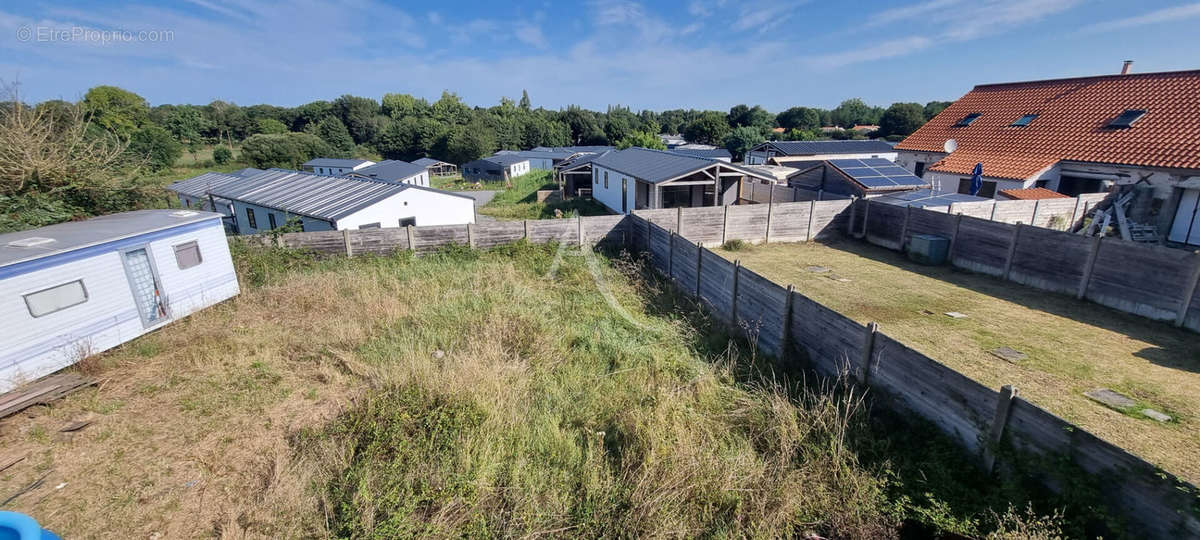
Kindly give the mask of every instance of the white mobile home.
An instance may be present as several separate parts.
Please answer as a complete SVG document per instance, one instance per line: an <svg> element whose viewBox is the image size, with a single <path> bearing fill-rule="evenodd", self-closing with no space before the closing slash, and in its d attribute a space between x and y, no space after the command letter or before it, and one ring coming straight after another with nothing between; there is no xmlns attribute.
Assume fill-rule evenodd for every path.
<svg viewBox="0 0 1200 540"><path fill-rule="evenodd" d="M424 166L399 160L385 160L377 163L345 174L347 176L359 178L370 179L428 187L430 183L429 179L430 171Z"/></svg>
<svg viewBox="0 0 1200 540"><path fill-rule="evenodd" d="M340 175L355 171L376 164L373 161L360 159L322 158L315 158L301 165L302 170L322 175Z"/></svg>
<svg viewBox="0 0 1200 540"><path fill-rule="evenodd" d="M465 163L461 169L465 180L472 181L506 181L510 179L530 172L531 168L529 159L513 154L498 154Z"/></svg>
<svg viewBox="0 0 1200 540"><path fill-rule="evenodd" d="M274 169L215 190L212 195L232 201L236 229L239 234L255 234L286 226L290 220L298 220L302 231L338 230L416 225L450 225L474 223L474 199L468 196L412 184L343 176L325 176L279 169Z"/></svg>
<svg viewBox="0 0 1200 540"><path fill-rule="evenodd" d="M0 334L0 392L51 373L197 311L239 294L239 287L219 214L184 210L142 210L0 235L0 318L7 330Z"/></svg>
<svg viewBox="0 0 1200 540"><path fill-rule="evenodd" d="M780 165L797 167L812 162L836 159L868 159L879 158L895 161L898 154L891 144L877 140L833 140L829 141L770 141L759 144L746 153L744 161L748 165Z"/></svg>

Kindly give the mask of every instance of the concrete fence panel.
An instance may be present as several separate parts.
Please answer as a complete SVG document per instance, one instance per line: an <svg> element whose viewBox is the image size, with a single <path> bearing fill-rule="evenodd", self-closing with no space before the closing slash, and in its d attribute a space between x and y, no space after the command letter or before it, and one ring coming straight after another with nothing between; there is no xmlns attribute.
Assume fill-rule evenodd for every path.
<svg viewBox="0 0 1200 540"><path fill-rule="evenodd" d="M848 210L853 201L849 199L840 199L836 200L824 200L815 202L812 224L813 239L822 238L838 234L845 230L849 214Z"/></svg>
<svg viewBox="0 0 1200 540"><path fill-rule="evenodd" d="M677 209L645 209L632 212L632 215L642 218L670 231L677 231L677 227L679 214Z"/></svg>
<svg viewBox="0 0 1200 540"><path fill-rule="evenodd" d="M956 224L958 217L941 211L926 209L912 208L908 217L908 226L902 226L906 235L903 241L906 246L913 236L917 234L930 234L950 238L954 236Z"/></svg>
<svg viewBox="0 0 1200 540"><path fill-rule="evenodd" d="M985 274L997 276L1003 276L1016 226L963 216L959 225L954 247L953 264L958 267Z"/></svg>
<svg viewBox="0 0 1200 540"><path fill-rule="evenodd" d="M585 244L620 244L626 242L627 235L634 228L635 218L617 215L615 216L586 216L580 218Z"/></svg>
<svg viewBox="0 0 1200 540"><path fill-rule="evenodd" d="M287 233L279 236L280 242L284 247L303 249L307 249L326 254L346 254L345 237L342 231L317 231L313 232ZM271 235L261 235L260 239L271 240ZM404 236L404 245L402 249L407 249L407 236Z"/></svg>
<svg viewBox="0 0 1200 540"><path fill-rule="evenodd" d="M700 256L701 260L700 269L700 298L702 302L708 304L712 313L722 320L729 321L733 312L732 293L735 276L733 263L707 250L702 250Z"/></svg>
<svg viewBox="0 0 1200 540"><path fill-rule="evenodd" d="M476 248L489 248L515 242L525 237L525 227L523 222L517 221L498 221L478 224L473 227L472 242Z"/></svg>
<svg viewBox="0 0 1200 540"><path fill-rule="evenodd" d="M789 337L792 349L806 359L809 368L825 376L836 377L845 372L861 371L864 340L867 327L797 292L793 292Z"/></svg>
<svg viewBox="0 0 1200 540"><path fill-rule="evenodd" d="M792 202L788 203L775 204L770 213L770 219L769 238L771 242L795 242L808 240L809 218L812 203L806 202Z"/></svg>
<svg viewBox="0 0 1200 540"><path fill-rule="evenodd" d="M679 214L679 229L675 231L693 242L699 241L706 245L719 245L723 240L723 233L725 222L726 207L720 206L716 207L705 207L684 209Z"/></svg>
<svg viewBox="0 0 1200 540"><path fill-rule="evenodd" d="M1183 292L1191 287L1197 254L1183 250L1114 240L1101 242L1085 297L1099 304L1158 320L1175 321L1183 302Z"/></svg>
<svg viewBox="0 0 1200 540"><path fill-rule="evenodd" d="M669 274L668 270L670 262L670 244L672 232L651 222L649 232L649 250L651 264L657 269L664 274Z"/></svg>
<svg viewBox="0 0 1200 540"><path fill-rule="evenodd" d="M579 223L574 219L549 219L545 220L527 220L528 240L534 243L547 243L553 241L573 245L578 245L578 239Z"/></svg>
<svg viewBox="0 0 1200 540"><path fill-rule="evenodd" d="M677 234L674 238L674 244L671 250L672 260L669 266L671 276L682 290L694 296L697 289L699 258L700 248Z"/></svg>
<svg viewBox="0 0 1200 540"><path fill-rule="evenodd" d="M1031 200L1011 200L1009 201L996 201L994 212L992 219L999 222L1014 224L1018 223L1031 224L1033 220L1035 207L1037 206L1037 201Z"/></svg>
<svg viewBox="0 0 1200 540"><path fill-rule="evenodd" d="M1032 220L1030 224L1039 227L1057 230L1066 230L1069 226L1076 209L1078 198L1057 198L1055 199L1045 199L1038 202L1036 219Z"/></svg>
<svg viewBox="0 0 1200 540"><path fill-rule="evenodd" d="M1017 283L1040 289L1067 294L1075 294L1085 273L1095 241L1091 238L1035 227L1026 227L1021 230L1010 267L1009 279Z"/></svg>
<svg viewBox="0 0 1200 540"><path fill-rule="evenodd" d="M898 251L902 248L903 232L903 225L908 208L882 203L868 201L862 206L862 211L865 215L858 215L855 219L865 220L866 225L865 236L869 242Z"/></svg>
<svg viewBox="0 0 1200 540"><path fill-rule="evenodd" d="M768 354L778 356L782 355L785 336L784 328L787 321L788 290L750 270L739 266L737 284L736 311L737 319L736 323L759 349Z"/></svg>
<svg viewBox="0 0 1200 540"><path fill-rule="evenodd" d="M413 227L412 236L415 251L419 254L425 254L435 251L448 244L453 243L468 245L468 234L466 225L446 225L444 226L433 226ZM390 231L387 229L376 229L380 231ZM404 231L403 227L397 230Z"/></svg>
<svg viewBox="0 0 1200 540"><path fill-rule="evenodd" d="M768 205L745 205L728 207L728 214L726 218L724 240L740 240L750 242L760 242L766 239L768 213L774 214L774 210Z"/></svg>
<svg viewBox="0 0 1200 540"><path fill-rule="evenodd" d="M956 203L951 206L951 213L983 219L990 219L996 201L983 201L977 202Z"/></svg>

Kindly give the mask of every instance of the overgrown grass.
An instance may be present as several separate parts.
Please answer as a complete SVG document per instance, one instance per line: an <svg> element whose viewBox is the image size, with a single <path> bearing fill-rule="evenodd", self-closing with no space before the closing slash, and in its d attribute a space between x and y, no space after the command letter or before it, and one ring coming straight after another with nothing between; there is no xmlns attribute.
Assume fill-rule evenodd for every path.
<svg viewBox="0 0 1200 540"><path fill-rule="evenodd" d="M479 209L479 213L501 219L547 219L577 214L586 216L597 215L607 215L612 213L594 200L579 198L549 202L537 202L537 190L557 190L558 186L554 183L551 171L536 170L513 179L511 187L499 192L491 202Z"/></svg>
<svg viewBox="0 0 1200 540"><path fill-rule="evenodd" d="M936 434L894 442L895 423L874 425L861 398L848 388L795 384L754 353L752 344L730 338L692 305L623 257L589 259L523 243L486 252L454 247L420 259L410 256L320 259L285 249L234 247L243 294L99 357L92 367L105 383L0 424L0 448L32 458L0 475L0 492L12 492L49 471L45 486L17 499L11 508L33 514L65 537L308 537L513 536L632 537L646 536L797 537L813 533L836 538L891 537L908 531L981 533L993 528L1008 503ZM83 416L94 422L84 431L59 435L59 426ZM956 481L975 498L946 495ZM931 457L915 466L905 457L920 453Z"/></svg>

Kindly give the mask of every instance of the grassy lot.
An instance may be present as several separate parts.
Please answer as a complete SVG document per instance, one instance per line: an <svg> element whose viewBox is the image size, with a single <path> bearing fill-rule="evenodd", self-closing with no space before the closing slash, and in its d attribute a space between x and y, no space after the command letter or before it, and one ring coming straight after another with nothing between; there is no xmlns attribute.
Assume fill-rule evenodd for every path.
<svg viewBox="0 0 1200 540"><path fill-rule="evenodd" d="M576 198L564 201L548 202L537 202L536 191L546 189L557 189L551 171L536 170L512 179L512 186L499 192L492 201L480 209L478 213L504 220L546 219L576 214L587 216L612 214L608 210L598 203L590 199Z"/></svg>
<svg viewBox="0 0 1200 540"><path fill-rule="evenodd" d="M993 388L1013 383L1026 398L1192 482L1200 482L1200 402L1200 338L1193 333L1075 299L945 267L928 267L911 263L897 253L857 241L841 240L827 244L785 244L745 247L736 251L720 250L725 257L740 259L744 265L779 283L794 283L800 292L860 322L877 321L884 332ZM1112 388L1177 419L1164 424L1136 415L1126 415L1087 399L1081 393L1099 387ZM1014 365L987 352L1005 345L1029 355ZM813 273L805 268L811 265L830 267L830 273ZM956 320L943 314L954 310L969 316Z"/></svg>
<svg viewBox="0 0 1200 540"><path fill-rule="evenodd" d="M714 536L799 537L810 531L839 539L957 531L972 534L1030 523L997 519L1009 500L1024 508L1022 497L971 470L946 441L918 428L900 432L868 418L859 399L849 394L778 385L780 374L761 376L744 343L730 341L691 306L656 283L639 280L635 263L624 259L556 258L555 247L521 244L484 253L453 248L433 256L318 260L287 250L237 250L236 259L244 294L86 362L78 368L103 380L100 385L0 422L0 457L28 456L0 474L0 494L12 494L42 477L42 482L7 506L33 515L65 537L341 538L570 536L577 537ZM77 419L93 422L78 432L59 432Z"/></svg>

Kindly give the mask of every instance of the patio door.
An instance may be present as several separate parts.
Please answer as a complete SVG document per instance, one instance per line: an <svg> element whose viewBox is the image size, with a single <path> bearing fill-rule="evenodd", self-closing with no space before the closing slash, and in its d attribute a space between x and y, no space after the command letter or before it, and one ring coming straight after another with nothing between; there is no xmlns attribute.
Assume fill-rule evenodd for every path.
<svg viewBox="0 0 1200 540"><path fill-rule="evenodd" d="M622 188L621 192L622 202L622 213L628 213L628 201L629 197L628 186L628 178L622 178Z"/></svg>
<svg viewBox="0 0 1200 540"><path fill-rule="evenodd" d="M122 255L127 277L135 303L141 316L144 326L149 327L169 319L165 300L162 293L159 277L146 247L125 251Z"/></svg>
<svg viewBox="0 0 1200 540"><path fill-rule="evenodd" d="M1176 214L1168 237L1170 241L1194 245L1200 245L1200 189L1184 189L1182 194Z"/></svg>

